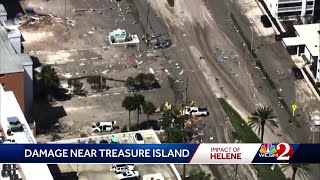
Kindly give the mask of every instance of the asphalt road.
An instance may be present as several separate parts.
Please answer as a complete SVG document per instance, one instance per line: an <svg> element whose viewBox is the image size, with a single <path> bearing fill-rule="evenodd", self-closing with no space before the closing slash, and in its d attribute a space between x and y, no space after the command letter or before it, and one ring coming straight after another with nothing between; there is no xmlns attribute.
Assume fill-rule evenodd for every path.
<svg viewBox="0 0 320 180"><path fill-rule="evenodd" d="M148 32L153 32L154 35L162 34L169 35L165 32L169 31L173 38L175 47L170 48L164 51L169 58L175 60L180 63L180 68L185 68L184 80L187 75L189 82L189 91L188 95L190 99L201 101L206 103L211 113L209 118L207 119L204 142L230 142L230 136L231 128L226 120L225 115L219 103L211 90L210 84L206 81L202 71L194 60L194 55L188 50L191 43L201 48L202 56L205 58L209 68L217 72L224 86L228 88L244 107L253 106L244 93L245 89L237 84L237 82L229 78L228 70L216 64L216 58L212 55L215 48L210 41L211 34L209 26L204 26L196 25L191 28L178 30L167 22L166 27L160 21L154 11L150 10L148 18L149 22L149 26L146 25L147 18L148 4L144 1L135 1L135 4L140 14L140 19L146 28L148 27ZM255 87L259 89L259 93L269 100L279 120L280 125L286 134L289 135L293 142L309 142L310 132L308 124L303 121L304 117L303 112L299 118L302 128L297 128L288 122L289 114L279 106L279 101L269 86L265 81L261 72L255 68L255 63L250 57L246 48L242 47L242 41L232 25L228 16L229 11L234 12L237 19L241 22L240 26L244 28L245 34L251 33L250 24L244 15L242 15L237 6L233 4L231 0L222 2L218 0L205 1L219 27L232 41L233 45L239 49L246 62L247 68L253 79ZM295 102L294 81L290 73L290 69L293 64L286 53L281 43L274 41L272 36L268 38L256 38L255 42L257 49L259 46L258 56L261 61L272 78L276 81L276 85L283 90L281 93L289 104ZM229 166L224 166L218 170L226 171L235 169ZM280 77L274 67L279 67L277 70L285 73L281 75L286 78ZM186 38L181 34L188 33L194 35ZM240 177L247 179L250 174L242 174ZM318 177L315 173L314 177ZM224 178L228 178L227 174ZM178 51L178 56L175 55Z"/></svg>
<svg viewBox="0 0 320 180"><path fill-rule="evenodd" d="M148 9L147 1L134 1L136 7L139 12L142 23L146 27L148 27L147 32L156 35L163 34L164 36L168 36L168 30L174 39L174 47L164 50L165 55L170 59L174 60L180 64L180 68L185 70L184 76L180 77L185 81L188 76L188 100L196 100L205 103L208 107L210 115L205 121L205 138L202 142L221 143L233 142L233 140L230 140L231 135L231 127L229 123L226 119L226 116L219 103L216 96L212 93L210 85L206 81L201 69L192 59L194 58L190 51L188 51L188 47L192 40L191 38L184 38L181 36L181 32L174 31L170 31L174 29L169 27L169 30L164 26L156 15L154 11L150 10L148 20L150 25L146 25L147 18L146 17ZM235 166L229 165L220 166L215 164L215 168L219 169L220 174L219 177L223 179L230 179L234 175ZM240 169L244 170L239 172L239 177L244 177L240 179L253 179L248 172L248 166L241 166ZM172 73L176 76L177 79L180 76L176 74L180 71ZM205 56L210 56L209 51Z"/></svg>

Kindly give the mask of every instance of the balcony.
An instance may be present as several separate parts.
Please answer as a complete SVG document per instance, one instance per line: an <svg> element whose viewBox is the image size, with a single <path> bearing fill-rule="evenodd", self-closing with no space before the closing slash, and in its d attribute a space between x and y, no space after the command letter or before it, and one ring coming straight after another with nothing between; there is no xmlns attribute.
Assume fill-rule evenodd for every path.
<svg viewBox="0 0 320 180"><path fill-rule="evenodd" d="M278 8L278 13L285 12L292 12L301 11L302 9L302 7L301 6L298 6L294 7L290 7Z"/></svg>
<svg viewBox="0 0 320 180"><path fill-rule="evenodd" d="M278 4L287 3L291 3L302 2L302 0L279 0L278 3Z"/></svg>
<svg viewBox="0 0 320 180"><path fill-rule="evenodd" d="M313 5L309 5L305 8L308 10L314 10L314 6Z"/></svg>

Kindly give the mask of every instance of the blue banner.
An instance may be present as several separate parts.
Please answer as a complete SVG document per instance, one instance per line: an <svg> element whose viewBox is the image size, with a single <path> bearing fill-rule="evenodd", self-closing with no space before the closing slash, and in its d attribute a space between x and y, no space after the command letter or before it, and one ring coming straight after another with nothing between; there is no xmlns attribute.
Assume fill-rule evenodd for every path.
<svg viewBox="0 0 320 180"><path fill-rule="evenodd" d="M199 144L0 144L0 163L78 163L167 163L189 163L195 152Z"/></svg>

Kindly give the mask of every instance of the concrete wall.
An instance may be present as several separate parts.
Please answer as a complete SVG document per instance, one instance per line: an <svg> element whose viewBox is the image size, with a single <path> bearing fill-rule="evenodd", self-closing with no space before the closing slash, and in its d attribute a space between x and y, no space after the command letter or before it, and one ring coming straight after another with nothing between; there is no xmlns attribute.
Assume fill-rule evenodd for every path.
<svg viewBox="0 0 320 180"><path fill-rule="evenodd" d="M13 73L5 74L5 76L1 76L0 79L0 83L2 84L5 91L13 91L14 94L19 104L22 111L23 112L25 111L25 107L24 92L24 72L20 72L16 73Z"/></svg>
<svg viewBox="0 0 320 180"><path fill-rule="evenodd" d="M32 65L27 65L29 66L24 66L24 88L25 106L25 110L26 116L30 115L33 102L33 69Z"/></svg>
<svg viewBox="0 0 320 180"><path fill-rule="evenodd" d="M19 36L20 37L15 37L9 38L11 44L15 50L17 54L20 54L21 52L21 37Z"/></svg>

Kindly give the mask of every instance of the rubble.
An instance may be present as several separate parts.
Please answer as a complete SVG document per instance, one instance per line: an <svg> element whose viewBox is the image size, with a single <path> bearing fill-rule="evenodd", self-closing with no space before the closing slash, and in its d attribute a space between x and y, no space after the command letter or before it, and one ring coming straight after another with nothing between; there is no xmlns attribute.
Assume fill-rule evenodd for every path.
<svg viewBox="0 0 320 180"><path fill-rule="evenodd" d="M81 8L79 9L73 9L73 12L84 12L89 10L85 8Z"/></svg>

